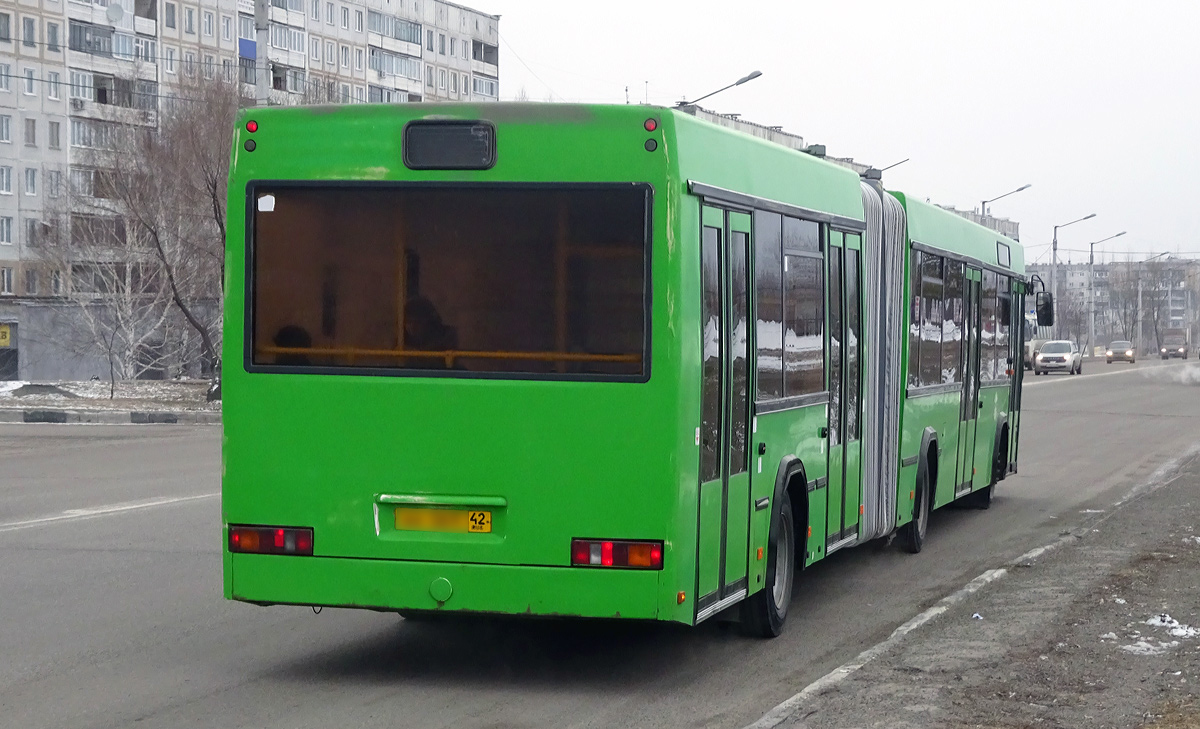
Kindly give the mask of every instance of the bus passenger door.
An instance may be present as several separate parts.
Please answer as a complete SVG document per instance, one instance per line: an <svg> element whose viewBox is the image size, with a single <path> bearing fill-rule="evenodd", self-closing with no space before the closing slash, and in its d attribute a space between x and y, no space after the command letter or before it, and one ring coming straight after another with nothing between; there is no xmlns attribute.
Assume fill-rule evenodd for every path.
<svg viewBox="0 0 1200 729"><path fill-rule="evenodd" d="M835 550L845 538L846 472L845 443L843 426L846 397L845 357L846 353L845 320L844 312L845 302L843 234L832 230L829 234L828 259L828 315L829 357L828 456L826 545L826 553Z"/></svg>
<svg viewBox="0 0 1200 729"><path fill-rule="evenodd" d="M862 498L861 415L862 370L861 267L860 236L846 233L843 257L843 282L844 316L843 349L844 355L842 385L842 438L844 450L843 507L844 517L842 531L843 540L858 536Z"/></svg>
<svg viewBox="0 0 1200 729"><path fill-rule="evenodd" d="M749 389L749 276L750 216L705 206L701 236L702 354L698 562L696 610L699 621L746 595L750 502L748 461Z"/></svg>
<svg viewBox="0 0 1200 729"><path fill-rule="evenodd" d="M960 405L959 437L956 474L954 490L956 496L971 490L973 480L977 417L979 409L979 385L981 321L981 271L967 266L963 289L964 295L964 328L961 351L962 359L963 384Z"/></svg>

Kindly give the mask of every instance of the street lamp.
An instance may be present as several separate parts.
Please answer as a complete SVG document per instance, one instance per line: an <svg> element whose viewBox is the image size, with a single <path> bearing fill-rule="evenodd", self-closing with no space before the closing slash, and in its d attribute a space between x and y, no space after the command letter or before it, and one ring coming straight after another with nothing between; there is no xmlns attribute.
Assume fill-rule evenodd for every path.
<svg viewBox="0 0 1200 729"><path fill-rule="evenodd" d="M759 71L755 71L738 80L732 84L700 97L690 102L684 100L677 103L677 106L695 105L700 101L715 95L733 87L741 85L757 78L763 74Z"/></svg>
<svg viewBox="0 0 1200 729"><path fill-rule="evenodd" d="M1163 256L1169 256L1171 252L1163 252L1138 262L1138 295L1136 319L1136 334L1135 351L1140 356L1142 353L1142 306L1143 284L1142 268L1145 263L1152 261Z"/></svg>
<svg viewBox="0 0 1200 729"><path fill-rule="evenodd" d="M1057 301L1057 232L1059 228L1062 228L1096 217L1095 212L1084 217L1062 224L1054 226L1053 233L1052 248L1051 267L1050 271L1051 279L1051 295L1053 300Z"/></svg>
<svg viewBox="0 0 1200 729"><path fill-rule="evenodd" d="M1089 310L1089 338L1088 336L1089 358L1094 354L1094 335L1095 313L1094 290L1094 249L1096 245L1125 235L1126 230L1116 234L1089 244L1089 271L1088 288Z"/></svg>
<svg viewBox="0 0 1200 729"><path fill-rule="evenodd" d="M980 212L982 217L987 215L987 205L990 203L1016 193L1029 189L1033 185L1029 184L1025 184L1025 185L995 198L982 201Z"/></svg>

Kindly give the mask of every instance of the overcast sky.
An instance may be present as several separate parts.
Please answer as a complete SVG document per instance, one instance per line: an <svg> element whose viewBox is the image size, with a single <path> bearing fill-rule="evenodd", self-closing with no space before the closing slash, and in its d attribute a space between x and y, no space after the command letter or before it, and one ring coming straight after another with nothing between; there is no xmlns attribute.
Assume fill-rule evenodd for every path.
<svg viewBox="0 0 1200 729"><path fill-rule="evenodd" d="M660 105L702 95L757 69L763 77L701 103L709 109L784 128L826 148L832 156L849 156L877 167L912 158L883 176L887 187L965 209L1030 182L1030 189L994 203L993 213L1019 221L1028 259L1045 261L1053 226L1096 212L1097 217L1059 231L1060 260L1086 261L1086 244L1125 230L1127 235L1096 247L1100 251L1200 253L1200 2L1148 0L919 0L878 2L774 0L599 0L463 0L481 11L500 14L501 95L512 100L522 88L534 100L613 102L646 100Z"/></svg>

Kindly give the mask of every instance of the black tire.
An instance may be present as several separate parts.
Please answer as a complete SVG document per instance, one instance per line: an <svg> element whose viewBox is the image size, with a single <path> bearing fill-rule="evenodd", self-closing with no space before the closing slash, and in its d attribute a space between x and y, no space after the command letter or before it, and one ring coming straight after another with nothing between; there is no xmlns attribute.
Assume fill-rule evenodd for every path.
<svg viewBox="0 0 1200 729"><path fill-rule="evenodd" d="M1113 362L1113 360L1112 359L1108 359L1107 362L1107 364L1111 365Z"/></svg>
<svg viewBox="0 0 1200 729"><path fill-rule="evenodd" d="M790 604L797 555L796 542L796 530L790 497L785 490L778 509L775 513L768 550L768 558L765 584L763 588L743 602L741 608L741 627L744 634L751 637L774 638L781 634Z"/></svg>
<svg viewBox="0 0 1200 729"><path fill-rule="evenodd" d="M918 478L913 509L913 518L899 530L899 538L901 546L905 551L914 554L921 552L927 532L930 512L930 494L929 477L927 471L922 471Z"/></svg>

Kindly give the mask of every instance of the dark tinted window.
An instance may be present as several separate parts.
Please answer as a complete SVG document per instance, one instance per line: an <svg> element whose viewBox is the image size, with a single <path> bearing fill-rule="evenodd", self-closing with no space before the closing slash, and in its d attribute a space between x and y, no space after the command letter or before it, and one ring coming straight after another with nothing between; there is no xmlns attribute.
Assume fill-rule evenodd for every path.
<svg viewBox="0 0 1200 729"><path fill-rule="evenodd" d="M819 225L814 222L785 217L783 221L783 249L789 253L796 252L819 253L821 249Z"/></svg>
<svg viewBox="0 0 1200 729"><path fill-rule="evenodd" d="M964 267L962 263L948 260L945 264L945 283L943 307L942 382L947 383L962 382L963 335L964 277Z"/></svg>
<svg viewBox="0 0 1200 729"><path fill-rule="evenodd" d="M1058 353L1056 354L1068 353L1072 351L1071 344L1067 342L1052 342L1043 345L1039 351L1042 353Z"/></svg>
<svg viewBox="0 0 1200 729"><path fill-rule="evenodd" d="M922 257L922 276L921 287L922 293L921 320L920 385L925 386L943 384L942 367L943 289L943 258L925 252Z"/></svg>
<svg viewBox="0 0 1200 729"><path fill-rule="evenodd" d="M1115 341L1110 346L1111 349L1128 349L1132 348L1132 343L1125 341Z"/></svg>
<svg viewBox="0 0 1200 729"><path fill-rule="evenodd" d="M729 260L731 305L730 334L730 345L732 400L729 456L730 460L729 473L734 474L744 472L747 467L748 391L748 323L749 306L747 284L748 236L745 232L731 231L730 236Z"/></svg>
<svg viewBox="0 0 1200 729"><path fill-rule="evenodd" d="M756 392L758 401L783 397L783 293L781 277L782 266L781 253L781 215L756 211L754 218L757 361L757 381Z"/></svg>
<svg viewBox="0 0 1200 729"><path fill-rule="evenodd" d="M646 227L650 192L630 185L583 188L421 187L374 186L260 188L255 195L252 322L253 364L393 370L454 370L466 373L527 374L543 376L604 375L639 378L648 374L646 358Z"/></svg>
<svg viewBox="0 0 1200 729"><path fill-rule="evenodd" d="M830 446L842 443L841 394L843 373L842 369L843 349L842 335L843 327L842 307L843 301L842 274L842 248L831 245L829 249L829 286L830 370L829 440ZM830 233L835 242L841 237L841 233Z"/></svg>
<svg viewBox="0 0 1200 729"><path fill-rule="evenodd" d="M721 306L721 278L720 263L721 231L712 227L704 227L701 244L702 308L701 312L703 327L702 373L701 482L713 481L720 476L722 398L722 378L721 353L724 330L724 318Z"/></svg>
<svg viewBox="0 0 1200 729"><path fill-rule="evenodd" d="M1007 378L1010 358L1016 361L1011 345L1010 336L1010 322L1012 310L1011 278L998 275L996 342L996 351L997 359L996 370L998 378Z"/></svg>
<svg viewBox="0 0 1200 729"><path fill-rule="evenodd" d="M784 330L785 382L785 394L790 398L824 391L824 320L823 259L815 256L786 255L785 260L785 326Z"/></svg>
<svg viewBox="0 0 1200 729"><path fill-rule="evenodd" d="M845 378L847 383L846 396L845 439L850 442L859 439L859 416L861 352L861 328L859 270L860 251L847 248L845 254L846 339L845 346L846 357ZM847 235L848 242L859 237Z"/></svg>
<svg viewBox="0 0 1200 729"><path fill-rule="evenodd" d="M909 307L908 376L907 385L910 389L921 386L920 369L920 348L922 332L921 321L921 305L922 301L921 286L921 260L922 254L914 249L910 254Z"/></svg>
<svg viewBox="0 0 1200 729"><path fill-rule="evenodd" d="M997 289L997 273L986 269L982 275L983 280L981 310L981 353L980 376L983 381L995 379L997 375L996 369L997 349L996 311Z"/></svg>

